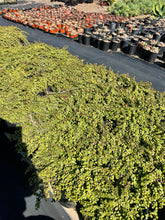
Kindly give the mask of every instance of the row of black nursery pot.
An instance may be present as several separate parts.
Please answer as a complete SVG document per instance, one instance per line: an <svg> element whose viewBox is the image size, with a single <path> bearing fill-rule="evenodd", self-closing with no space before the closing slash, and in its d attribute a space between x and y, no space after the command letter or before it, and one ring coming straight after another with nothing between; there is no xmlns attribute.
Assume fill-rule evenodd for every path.
<svg viewBox="0 0 165 220"><path fill-rule="evenodd" d="M130 40L123 38L119 38L105 39L99 38L93 35L85 34L79 34L78 38L78 42L86 45L90 45L102 50L105 51L111 50L112 51L119 51L119 50L129 55L137 55L141 58L149 62L154 63L157 57L159 56L164 62L165 60L165 55L163 58L163 54L165 53L165 43L162 42L163 47L162 45L162 47L157 46L160 44L155 45L149 44L145 44L145 42L139 42L141 41L136 42L132 39Z"/></svg>
<svg viewBox="0 0 165 220"><path fill-rule="evenodd" d="M147 18L142 21L137 19L134 19L123 22L117 21L118 22L111 21L105 24L94 24L92 28L85 28L83 34L79 34L78 38L78 42L86 45L90 45L95 47L104 51L112 50L113 51L121 51L129 55L137 55L141 58L149 62L154 63L157 57L165 61L163 56L165 49L165 20L156 20L152 18Z"/></svg>

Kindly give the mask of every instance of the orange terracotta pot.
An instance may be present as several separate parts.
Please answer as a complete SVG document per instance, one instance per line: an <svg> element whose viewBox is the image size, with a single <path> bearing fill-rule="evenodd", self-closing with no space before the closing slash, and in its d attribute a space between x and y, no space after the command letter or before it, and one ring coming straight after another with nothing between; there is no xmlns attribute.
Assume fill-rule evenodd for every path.
<svg viewBox="0 0 165 220"><path fill-rule="evenodd" d="M49 28L45 28L45 32L49 32L51 30Z"/></svg>
<svg viewBox="0 0 165 220"><path fill-rule="evenodd" d="M53 29L49 31L50 33L55 34L56 33L55 29Z"/></svg>
<svg viewBox="0 0 165 220"><path fill-rule="evenodd" d="M3 9L2 12L7 13L8 9Z"/></svg>
<svg viewBox="0 0 165 220"><path fill-rule="evenodd" d="M65 29L65 26L67 25L63 24L61 26L62 29Z"/></svg>
<svg viewBox="0 0 165 220"><path fill-rule="evenodd" d="M65 33L66 30L64 29L60 29L60 33Z"/></svg>
<svg viewBox="0 0 165 220"><path fill-rule="evenodd" d="M66 32L69 28L69 26L66 25L65 28Z"/></svg>
<svg viewBox="0 0 165 220"><path fill-rule="evenodd" d="M56 26L59 27L61 29L63 27L61 26L63 25L59 24Z"/></svg>
<svg viewBox="0 0 165 220"><path fill-rule="evenodd" d="M55 33L57 33L61 30L58 28L57 28L55 29Z"/></svg>
<svg viewBox="0 0 165 220"><path fill-rule="evenodd" d="M69 36L71 32L72 31L68 31L67 29L66 34L68 36Z"/></svg>
<svg viewBox="0 0 165 220"><path fill-rule="evenodd" d="M94 25L90 24L86 27L90 28Z"/></svg>
<svg viewBox="0 0 165 220"><path fill-rule="evenodd" d="M38 28L42 30L44 30L44 27L39 25L39 27Z"/></svg>
<svg viewBox="0 0 165 220"><path fill-rule="evenodd" d="M73 39L74 38L78 37L78 34L74 35L70 34L69 37Z"/></svg>

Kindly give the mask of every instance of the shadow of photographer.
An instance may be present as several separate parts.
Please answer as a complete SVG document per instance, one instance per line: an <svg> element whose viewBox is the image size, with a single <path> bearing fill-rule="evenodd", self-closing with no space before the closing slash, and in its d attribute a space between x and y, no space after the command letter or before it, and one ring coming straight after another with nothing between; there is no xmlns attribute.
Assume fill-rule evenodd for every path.
<svg viewBox="0 0 165 220"><path fill-rule="evenodd" d="M0 178L0 216L0 220L40 220L51 220L56 219L48 216L50 213L50 206L48 212L45 208L36 211L34 207L36 203L32 204L33 207L27 207L25 198L33 196L32 189L29 184L28 178L30 174L26 175L25 172L28 166L26 162L22 160L22 156L16 152L14 144L10 138L10 134L14 133L16 129L20 132L19 136L21 139L21 127L9 127L4 120L0 119ZM52 213L56 213L55 212L52 205ZM26 216L24 216L23 212L26 212ZM36 198L34 196L33 200ZM34 171L35 173L35 168Z"/></svg>

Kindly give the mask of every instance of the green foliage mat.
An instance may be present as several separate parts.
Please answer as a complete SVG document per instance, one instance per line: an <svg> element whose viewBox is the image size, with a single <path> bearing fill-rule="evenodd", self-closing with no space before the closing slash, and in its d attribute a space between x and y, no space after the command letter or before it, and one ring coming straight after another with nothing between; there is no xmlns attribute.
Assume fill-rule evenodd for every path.
<svg viewBox="0 0 165 220"><path fill-rule="evenodd" d="M138 83L127 75L119 75L101 65L83 64L83 61L72 55L65 49L54 48L42 43L29 44L20 31L17 37L22 40L17 41L15 37L19 30L11 27L16 46L13 45L13 39L5 37L4 27L0 27L0 41L1 45L0 58L0 117L12 123L18 123L22 128L22 141L17 143L17 151L25 152L27 157L30 157L41 180L41 185L34 174L32 181L39 199L43 196L43 188L46 198L51 184L55 200L59 200L61 196L61 191L65 191L67 198L80 203L82 207L81 212L92 219L141 219L148 216L146 209L151 217L157 216L157 209L163 206L165 202L165 127L164 123L165 111L165 94L154 90L149 83L142 82ZM18 132L12 138L18 140Z"/></svg>
<svg viewBox="0 0 165 220"><path fill-rule="evenodd" d="M122 0L120 1L121 0L117 1L112 5L113 6L108 8L108 11L113 14L122 16L131 17L137 16L139 15L150 14L152 13L152 9L154 0Z"/></svg>

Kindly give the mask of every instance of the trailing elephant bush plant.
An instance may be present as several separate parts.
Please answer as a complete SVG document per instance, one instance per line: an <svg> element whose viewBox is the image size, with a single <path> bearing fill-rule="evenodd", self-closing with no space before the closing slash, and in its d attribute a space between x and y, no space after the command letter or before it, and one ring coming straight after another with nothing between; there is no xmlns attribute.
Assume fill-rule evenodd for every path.
<svg viewBox="0 0 165 220"><path fill-rule="evenodd" d="M111 69L107 70L104 66L100 66L89 64L83 64L83 61L71 55L67 50L55 48L41 43L35 43L30 45L18 47L5 53L1 52L0 69L1 67L0 78L1 89L0 96L0 117L12 123L19 123L22 127L22 141L17 143L17 151L26 152L26 156L30 157L41 181L40 185L36 176L31 177L39 200L42 196L49 197L50 185L53 191L55 200L60 200L62 191L65 191L66 197L81 205L81 213L91 219L142 219L151 217L156 219L158 208L162 208L165 202L165 94L154 90L149 83L138 82L126 75L115 74ZM16 132L12 139L19 139Z"/></svg>
<svg viewBox="0 0 165 220"><path fill-rule="evenodd" d="M153 11L152 12L153 16L157 17L158 19L165 18L165 3L163 4L162 5L161 1L157 1L159 2L155 2L153 5Z"/></svg>
<svg viewBox="0 0 165 220"><path fill-rule="evenodd" d="M123 1L118 1L113 4L112 7L109 7L108 10L111 13L117 15L129 17L132 17L145 14L150 14L152 12L153 2L150 0L121 0Z"/></svg>
<svg viewBox="0 0 165 220"><path fill-rule="evenodd" d="M2 47L7 49L11 49L11 47L13 47L22 45L26 44L25 45L29 43L27 40L27 38L25 34L26 33L22 31L16 27L12 26L8 27L4 26L3 28L1 25L0 30L0 45L1 49Z"/></svg>

